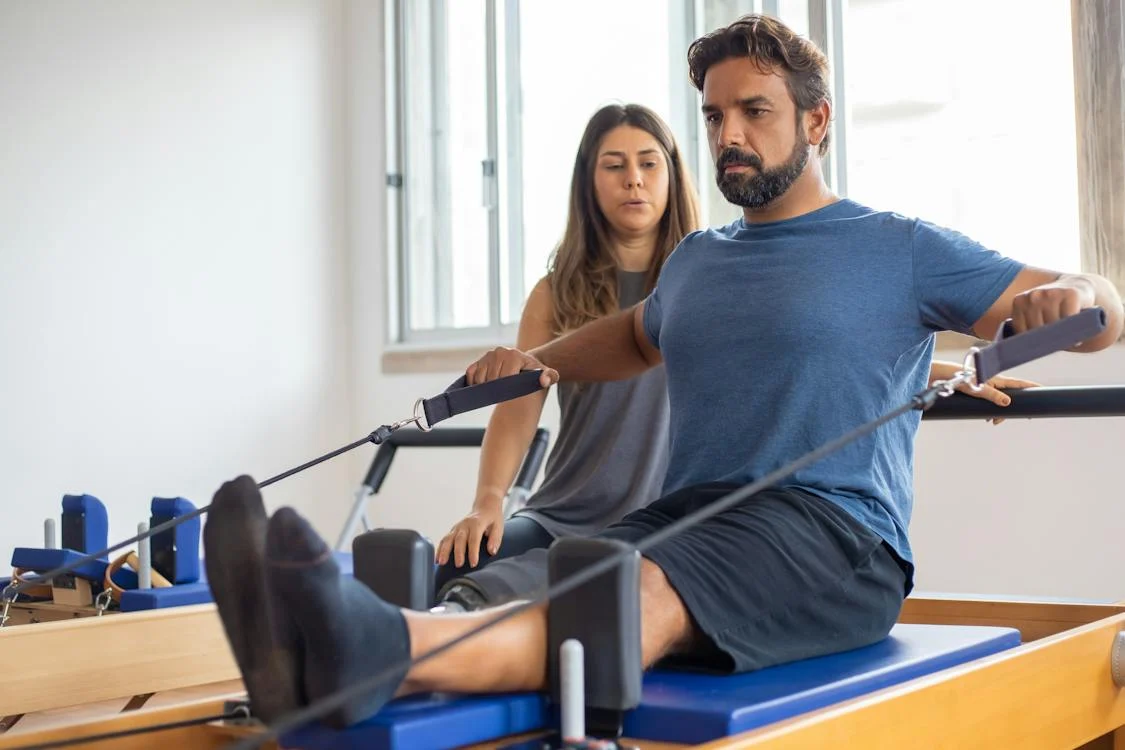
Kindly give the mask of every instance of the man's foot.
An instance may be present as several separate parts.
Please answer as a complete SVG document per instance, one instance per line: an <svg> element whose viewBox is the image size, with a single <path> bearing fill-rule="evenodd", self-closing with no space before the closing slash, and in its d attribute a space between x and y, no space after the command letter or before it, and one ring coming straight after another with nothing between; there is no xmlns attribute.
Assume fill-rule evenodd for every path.
<svg viewBox="0 0 1125 750"><path fill-rule="evenodd" d="M284 612L300 634L304 655L304 689L310 703L367 679L394 664L404 664L394 678L348 702L326 717L328 723L338 727L348 726L374 715L393 695L408 671L405 664L410 655L410 640L405 618L398 608L385 602L354 578L341 576L331 550L306 521L290 508L281 508L270 518L266 543L267 567L266 576L275 611Z"/></svg>
<svg viewBox="0 0 1125 750"><path fill-rule="evenodd" d="M268 723L302 704L299 672L300 660L295 639L286 639L273 620L265 578L265 544L267 517L258 487L250 477L244 475L222 485L213 498L202 534L208 582L228 639L240 670L255 715Z"/></svg>

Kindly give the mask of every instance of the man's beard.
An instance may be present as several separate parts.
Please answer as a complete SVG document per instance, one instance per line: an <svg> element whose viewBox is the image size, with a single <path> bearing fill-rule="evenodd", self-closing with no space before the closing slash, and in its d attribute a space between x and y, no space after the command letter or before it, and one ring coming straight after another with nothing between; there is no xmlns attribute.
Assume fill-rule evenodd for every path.
<svg viewBox="0 0 1125 750"><path fill-rule="evenodd" d="M743 153L734 147L729 147L722 152L716 162L716 181L719 189L728 201L743 208L758 209L767 206L785 193L802 173L808 161L808 142L803 132L798 131L796 144L788 160L780 166L763 170L760 158L756 155ZM732 164L749 166L758 169L757 173L724 173L723 169Z"/></svg>

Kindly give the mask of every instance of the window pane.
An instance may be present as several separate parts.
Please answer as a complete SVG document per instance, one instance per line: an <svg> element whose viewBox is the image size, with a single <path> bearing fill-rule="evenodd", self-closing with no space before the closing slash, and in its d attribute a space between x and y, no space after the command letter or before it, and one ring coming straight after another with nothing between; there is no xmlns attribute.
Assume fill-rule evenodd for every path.
<svg viewBox="0 0 1125 750"><path fill-rule="evenodd" d="M807 38L809 34L808 0L778 0L778 17L799 35Z"/></svg>
<svg viewBox="0 0 1125 750"><path fill-rule="evenodd" d="M489 157L488 130L487 32L484 0L455 0L434 5L432 46L427 44L422 21L418 25L418 34L408 39L406 96L409 102L407 177L409 223L408 246L411 330L489 326L489 211L484 202L482 164ZM424 15L429 3L410 3L412 13ZM427 56L418 53L429 47L432 72L427 69Z"/></svg>
<svg viewBox="0 0 1125 750"><path fill-rule="evenodd" d="M1080 269L1075 114L1069 2L1036 3L1034 9L1011 0L947 0L941 3L900 0L850 0L847 4L844 77L851 120L847 147L849 196L872 207L917 216L955 229L1003 253L1032 264L1073 272Z"/></svg>
<svg viewBox="0 0 1125 750"><path fill-rule="evenodd" d="M448 50L447 81L448 110L446 151L449 167L449 182L442 187L446 192L443 204L448 206L449 226L447 240L451 257L449 290L452 301L452 317L444 324L457 328L489 325L489 210L485 201L482 165L489 157L488 130L487 38L485 0L454 0L446 3L447 13L446 45Z"/></svg>
<svg viewBox="0 0 1125 750"><path fill-rule="evenodd" d="M686 51L678 57L670 56L669 21L671 0L569 0L561 13L558 5L540 0L526 0L520 3L520 74L522 82L522 181L524 272L525 294L546 272L549 255L562 236L566 221L569 190L575 155L588 118L601 106L612 101L647 105L670 123L670 80L686 81Z"/></svg>
<svg viewBox="0 0 1125 750"><path fill-rule="evenodd" d="M402 3L404 33L394 41L403 46L399 58L404 61L401 71L400 96L405 110L404 115L402 168L404 172L403 193L404 225L402 229L405 320L401 321L404 329L433 329L436 324L436 279L434 267L436 240L434 188L435 172L433 94L438 61L433 59L430 44L431 4L427 2Z"/></svg>

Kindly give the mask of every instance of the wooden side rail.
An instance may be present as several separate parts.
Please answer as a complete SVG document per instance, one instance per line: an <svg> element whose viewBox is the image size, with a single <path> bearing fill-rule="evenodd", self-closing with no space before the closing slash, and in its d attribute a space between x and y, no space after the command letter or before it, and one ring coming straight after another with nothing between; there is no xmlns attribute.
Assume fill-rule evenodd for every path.
<svg viewBox="0 0 1125 750"><path fill-rule="evenodd" d="M1125 626L1125 614L1120 614L968 664L771 726L701 746L702 750L803 750L807 748L1009 748L1053 750L1076 747L1125 726L1125 691L1115 686L1110 675L1110 656L1113 639Z"/></svg>
<svg viewBox="0 0 1125 750"><path fill-rule="evenodd" d="M115 698L237 679L241 677L213 603L158 610L0 628L0 715L20 714Z"/></svg>
<svg viewBox="0 0 1125 750"><path fill-rule="evenodd" d="M223 712L225 700L213 698L182 701L179 705L145 708L98 719L79 722L60 721L58 726L45 727L32 732L21 732L17 730L0 735L0 750L74 739L82 737L125 731L218 715ZM207 725L198 725L163 731L158 733L139 733L128 737L84 743L76 746L84 750L146 750L156 747L166 750L209 750L221 748L232 742L232 730L226 731Z"/></svg>
<svg viewBox="0 0 1125 750"><path fill-rule="evenodd" d="M1024 642L1030 642L1125 612L1125 603L1108 604L1077 602L1045 602L1030 600L991 600L979 598L932 596L919 596L906 599L898 622L916 624L939 624L1011 627L1020 630Z"/></svg>

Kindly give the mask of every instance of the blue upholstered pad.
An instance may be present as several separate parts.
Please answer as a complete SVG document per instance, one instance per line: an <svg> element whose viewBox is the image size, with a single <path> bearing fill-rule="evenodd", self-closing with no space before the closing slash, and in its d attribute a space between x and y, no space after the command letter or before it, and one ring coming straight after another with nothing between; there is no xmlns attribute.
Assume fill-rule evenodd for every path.
<svg viewBox="0 0 1125 750"><path fill-rule="evenodd" d="M417 696L396 700L367 722L342 731L331 730L321 725L309 726L283 737L282 747L305 750L374 750L396 748L419 750L456 747L536 730L546 726L549 714L546 697L539 694L526 693L489 696Z"/></svg>
<svg viewBox="0 0 1125 750"><path fill-rule="evenodd" d="M74 550L54 548L55 549L17 547L13 551L11 562L13 567L33 571L42 572L69 564L80 558L85 554ZM95 560L83 564L74 570L75 575L101 583L104 578L105 571L108 566L108 562L101 560Z"/></svg>
<svg viewBox="0 0 1125 750"><path fill-rule="evenodd" d="M721 676L656 670L646 675L641 706L627 714L624 735L629 738L697 743L739 733L1008 649L1019 645L1020 635L1015 629L929 625L896 625L887 639L870 647L733 676ZM320 727L308 727L285 738L285 746L316 750L365 747L377 750L404 748L442 748L489 740L547 727L551 713L544 696L522 694L455 699L450 697L418 697L393 702L373 719L344 731L333 731Z"/></svg>
<svg viewBox="0 0 1125 750"><path fill-rule="evenodd" d="M641 705L626 716L625 735L637 739L657 739L675 742L701 742L753 729L1018 646L1021 638L1018 629L902 624L894 626L890 637L873 646L735 676L723 677L683 673L664 673L646 681Z"/></svg>
<svg viewBox="0 0 1125 750"><path fill-rule="evenodd" d="M209 603L214 600L207 582L196 582L175 585L170 587L127 590L122 593L119 604L122 612L140 611L154 609L160 609L197 604Z"/></svg>

